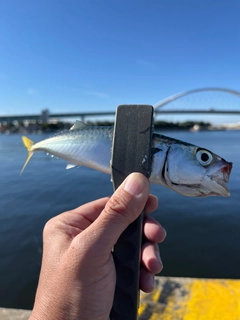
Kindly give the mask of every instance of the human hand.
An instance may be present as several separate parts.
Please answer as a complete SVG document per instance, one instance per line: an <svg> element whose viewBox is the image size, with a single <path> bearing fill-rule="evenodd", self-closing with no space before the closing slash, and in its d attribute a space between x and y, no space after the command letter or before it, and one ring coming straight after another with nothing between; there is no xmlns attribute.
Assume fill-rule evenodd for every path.
<svg viewBox="0 0 240 320"><path fill-rule="evenodd" d="M111 251L120 235L130 223L136 219L144 209L146 214L150 213L157 208L157 198L149 194L149 183L146 177L138 173L132 173L121 185L110 198L103 198L86 204L51 219L45 226L43 236L44 247L41 272L34 307L29 320L104 320L108 319L113 302L116 279L115 267ZM161 272L162 264L159 254L157 243L163 241L166 235L165 231L151 216L146 216L143 229L146 241L142 248L142 256L140 276L140 289L146 292L152 292L154 284L154 274Z"/></svg>

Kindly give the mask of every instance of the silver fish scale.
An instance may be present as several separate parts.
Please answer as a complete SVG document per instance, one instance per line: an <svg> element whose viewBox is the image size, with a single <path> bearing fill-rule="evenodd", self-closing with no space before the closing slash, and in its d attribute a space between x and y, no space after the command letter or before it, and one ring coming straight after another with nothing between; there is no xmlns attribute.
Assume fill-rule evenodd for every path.
<svg viewBox="0 0 240 320"><path fill-rule="evenodd" d="M85 127L87 128L76 130L70 130L66 132L63 132L51 138L42 141L32 146L32 151L44 151L58 157L63 159L75 165L81 166L82 165L102 171L106 173L110 173L110 168L111 148L113 132L113 127Z"/></svg>
<svg viewBox="0 0 240 320"><path fill-rule="evenodd" d="M153 155L152 172L150 178L151 183L160 184L183 195L199 197L213 195L229 196L227 185L232 166L232 164L219 157L210 151L188 143L162 135L155 133L153 135ZM44 151L55 156L66 160L71 164L79 166L83 165L106 173L111 174L110 164L113 132L113 127L107 127L87 126L79 123L67 132L63 132L51 138L42 141L27 147L29 155L24 167L30 158L32 153L36 151ZM204 165L204 160L200 160L203 152L206 156L212 159L208 165Z"/></svg>

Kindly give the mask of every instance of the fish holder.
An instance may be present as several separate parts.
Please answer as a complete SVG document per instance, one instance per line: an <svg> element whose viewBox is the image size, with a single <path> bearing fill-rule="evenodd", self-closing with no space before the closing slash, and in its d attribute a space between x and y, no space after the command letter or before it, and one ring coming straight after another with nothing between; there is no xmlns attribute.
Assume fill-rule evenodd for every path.
<svg viewBox="0 0 240 320"><path fill-rule="evenodd" d="M112 160L111 158L112 178L115 191L128 175L133 172L139 172L149 178L151 173L152 159L152 141L153 119L153 107L149 105L120 105L117 109L116 116L113 139ZM110 316L110 320L135 320L138 316L139 294L139 286L140 266L142 239L142 228L144 215L143 211L138 218L126 228L119 238L112 251L116 270L116 284L113 304Z"/></svg>

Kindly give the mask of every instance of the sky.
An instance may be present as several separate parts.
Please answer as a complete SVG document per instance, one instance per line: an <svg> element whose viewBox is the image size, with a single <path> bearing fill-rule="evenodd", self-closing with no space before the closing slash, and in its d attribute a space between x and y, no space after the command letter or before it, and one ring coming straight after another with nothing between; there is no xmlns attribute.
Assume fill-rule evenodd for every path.
<svg viewBox="0 0 240 320"><path fill-rule="evenodd" d="M0 115L6 115L39 113L47 108L52 112L102 111L115 110L119 104L153 104L173 94L192 89L206 87L220 87L240 90L240 0L160 0L90 0L43 0L39 1L25 0L0 0Z"/></svg>

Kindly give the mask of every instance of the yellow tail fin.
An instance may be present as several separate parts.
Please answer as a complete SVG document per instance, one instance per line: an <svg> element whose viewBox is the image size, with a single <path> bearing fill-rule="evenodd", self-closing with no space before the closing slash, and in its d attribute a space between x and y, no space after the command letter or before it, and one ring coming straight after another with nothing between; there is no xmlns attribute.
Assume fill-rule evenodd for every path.
<svg viewBox="0 0 240 320"><path fill-rule="evenodd" d="M33 151L31 151L31 147L33 146L34 142L25 136L23 136L22 139L25 146L28 152L28 156L23 167L21 171L21 175L24 170L26 166L33 154Z"/></svg>

